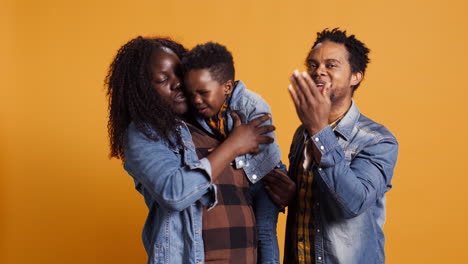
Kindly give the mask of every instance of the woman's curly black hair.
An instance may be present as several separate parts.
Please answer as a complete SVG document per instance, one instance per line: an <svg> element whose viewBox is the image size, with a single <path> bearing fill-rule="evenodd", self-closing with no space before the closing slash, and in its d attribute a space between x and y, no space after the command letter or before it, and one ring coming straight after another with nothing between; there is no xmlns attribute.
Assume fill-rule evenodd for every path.
<svg viewBox="0 0 468 264"><path fill-rule="evenodd" d="M171 146L173 143L170 139L175 136L177 145L181 143L180 135L177 128L178 124L178 117L167 104L159 96L154 88L152 87L151 60L154 50L161 47L171 49L181 60L187 51L182 45L167 38L144 38L140 36L129 41L119 49L114 59L110 65L105 81L107 92L109 117L108 124L108 131L111 151L109 156L124 160L124 139L128 126L133 121L137 128L149 138L156 141L161 140L166 140ZM156 132L157 136L148 129L149 128Z"/></svg>

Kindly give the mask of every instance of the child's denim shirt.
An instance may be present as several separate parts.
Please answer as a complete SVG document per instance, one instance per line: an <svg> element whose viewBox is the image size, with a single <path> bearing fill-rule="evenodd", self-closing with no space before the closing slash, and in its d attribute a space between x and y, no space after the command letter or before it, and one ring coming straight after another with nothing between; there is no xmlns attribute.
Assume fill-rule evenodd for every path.
<svg viewBox="0 0 468 264"><path fill-rule="evenodd" d="M280 163L281 156L281 152L273 132L271 132L264 135L272 137L276 140L272 144L259 145L261 150L258 154L248 154L236 157L235 162L236 168L244 170L248 178L252 183L256 183ZM270 108L266 101L258 95L246 89L245 85L242 81L238 81L232 95L231 101L228 109L227 124L229 131L232 131L234 126L233 120L230 114L233 111L238 114L243 124L247 123L254 119L263 115L271 113ZM211 128L206 123L202 117L197 117L198 123L207 131L212 134L214 134ZM266 125L272 124L272 119L271 119L263 123Z"/></svg>
<svg viewBox="0 0 468 264"><path fill-rule="evenodd" d="M212 184L211 175L211 165L206 158L199 160L197 156L190 132L185 123L181 123L180 128L183 146L170 147L164 140L155 141L148 138L132 123L128 128L124 146L125 158L124 169L133 177L136 189L143 195L149 211L142 235L144 245L149 257L148 264L165 263L204 263L204 251L202 233L202 222L203 206L207 206L208 210L217 204L216 195L216 186ZM150 133L156 133L150 129Z"/></svg>

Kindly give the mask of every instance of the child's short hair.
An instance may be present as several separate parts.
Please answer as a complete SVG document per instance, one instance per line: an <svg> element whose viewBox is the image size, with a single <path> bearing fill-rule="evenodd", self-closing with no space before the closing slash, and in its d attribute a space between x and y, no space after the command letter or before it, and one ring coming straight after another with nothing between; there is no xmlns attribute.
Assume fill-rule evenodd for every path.
<svg viewBox="0 0 468 264"><path fill-rule="evenodd" d="M223 84L230 80L234 80L235 72L233 58L231 54L226 47L218 43L208 42L207 43L198 45L191 50L184 56L182 61L184 73L187 73L192 70L204 69L208 69L211 74L213 79L217 81L221 84Z"/></svg>

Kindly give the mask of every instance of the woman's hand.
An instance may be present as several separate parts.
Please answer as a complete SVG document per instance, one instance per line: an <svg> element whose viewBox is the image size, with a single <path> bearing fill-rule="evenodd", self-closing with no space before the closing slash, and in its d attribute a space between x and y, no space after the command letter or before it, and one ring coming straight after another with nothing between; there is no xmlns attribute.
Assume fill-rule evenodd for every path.
<svg viewBox="0 0 468 264"><path fill-rule="evenodd" d="M242 124L238 115L233 112L232 116L234 120L234 128L227 139L207 156L212 168L212 177L215 178L219 176L224 168L233 160L238 156L248 153L256 153L260 151L259 144L270 144L274 142L273 138L268 136L264 136L264 134L274 131L275 127L272 125L259 126L263 123L271 118L271 116L267 114L253 120L246 124Z"/></svg>
<svg viewBox="0 0 468 264"><path fill-rule="evenodd" d="M234 121L234 128L225 142L232 145L234 153L238 156L248 153L257 153L260 151L259 144L270 144L274 142L274 138L267 136L262 136L265 134L274 131L275 127L273 125L269 125L259 126L263 123L271 118L271 116L267 114L257 118L246 124L242 124L238 115L234 112L232 112L231 115Z"/></svg>

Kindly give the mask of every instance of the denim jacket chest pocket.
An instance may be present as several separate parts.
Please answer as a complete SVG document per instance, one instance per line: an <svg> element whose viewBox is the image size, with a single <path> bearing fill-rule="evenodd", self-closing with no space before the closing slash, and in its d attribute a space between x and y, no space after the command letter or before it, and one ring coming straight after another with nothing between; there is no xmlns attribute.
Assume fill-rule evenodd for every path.
<svg viewBox="0 0 468 264"><path fill-rule="evenodd" d="M179 150L183 152L182 154L183 160L183 164L187 166L191 169L197 169L202 168L202 165L200 161L196 152L195 146L191 140L191 138L189 142L189 140L185 140L183 141L184 145L184 149Z"/></svg>
<svg viewBox="0 0 468 264"><path fill-rule="evenodd" d="M201 166L198 156L197 156L194 143L192 142L192 138L190 134L184 130L182 133L182 137L183 147L173 144L173 146L167 145L169 149L175 153L176 155L180 155L182 159L181 162L181 166L187 166L191 169L198 168L202 167Z"/></svg>

